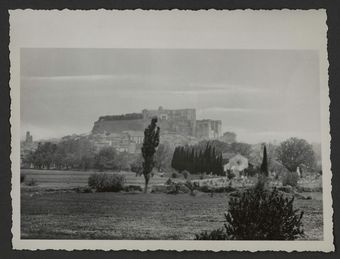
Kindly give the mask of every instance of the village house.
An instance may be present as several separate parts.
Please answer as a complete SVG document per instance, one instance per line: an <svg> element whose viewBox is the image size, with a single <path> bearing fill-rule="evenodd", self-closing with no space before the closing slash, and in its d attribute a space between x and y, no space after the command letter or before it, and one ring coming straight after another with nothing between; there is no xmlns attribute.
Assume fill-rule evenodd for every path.
<svg viewBox="0 0 340 259"><path fill-rule="evenodd" d="M236 176L234 177L239 177L242 175L244 175L244 170L248 168L249 165L248 160L247 158L239 154L225 153L223 155L222 153L223 162L224 160L223 167L225 172L229 171L233 173Z"/></svg>

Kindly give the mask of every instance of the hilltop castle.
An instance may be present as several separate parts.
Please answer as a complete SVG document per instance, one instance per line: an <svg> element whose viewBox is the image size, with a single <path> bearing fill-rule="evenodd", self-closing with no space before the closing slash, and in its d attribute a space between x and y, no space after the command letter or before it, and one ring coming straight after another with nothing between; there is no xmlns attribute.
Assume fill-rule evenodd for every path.
<svg viewBox="0 0 340 259"><path fill-rule="evenodd" d="M141 113L133 113L121 115L102 116L95 122L92 130L92 134L101 134L105 133L109 134L114 133L121 133L130 131L143 132L149 123L152 117L158 117L158 124L163 134L175 134L187 137L195 137L199 139L214 139L222 136L222 122L219 120L211 120L207 119L203 120L196 120L196 109L178 109L174 110L164 109L160 107L156 110L148 110L144 109Z"/></svg>

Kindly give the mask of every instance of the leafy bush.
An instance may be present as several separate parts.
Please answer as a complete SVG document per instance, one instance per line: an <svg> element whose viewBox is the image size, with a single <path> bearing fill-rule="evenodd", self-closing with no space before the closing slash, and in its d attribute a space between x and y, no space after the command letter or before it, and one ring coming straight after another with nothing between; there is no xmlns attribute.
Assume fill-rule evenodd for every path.
<svg viewBox="0 0 340 259"><path fill-rule="evenodd" d="M314 168L316 163L315 156L312 145L307 142L306 140L297 138L291 138L283 141L277 149L277 158L279 162L283 165L291 172L295 172L300 165L302 164L308 168Z"/></svg>
<svg viewBox="0 0 340 259"><path fill-rule="evenodd" d="M293 208L294 196L290 199L286 198L275 189L271 191L264 189L251 189L243 193L240 198L232 198L229 203L229 211L226 217L226 232L230 235L232 239L241 240L293 240L303 233L302 224L301 220L304 212L299 212Z"/></svg>
<svg viewBox="0 0 340 259"><path fill-rule="evenodd" d="M124 189L125 180L125 176L117 174L113 174L99 173L101 174L96 173L91 175L90 175L88 179L88 186L92 188L96 189L97 192L116 192L120 191Z"/></svg>
<svg viewBox="0 0 340 259"><path fill-rule="evenodd" d="M210 233L203 233L196 235L196 239L210 239L215 238L237 240L294 240L299 236L303 235L302 220L303 213L293 209L294 196L290 199L286 198L275 189L271 191L259 188L252 188L240 194L241 197L231 198L229 202L229 209L228 214L225 215L226 219L226 223L223 230L215 230Z"/></svg>
<svg viewBox="0 0 340 259"><path fill-rule="evenodd" d="M293 187L297 187L299 178L298 174L295 172L288 172L284 174L282 178L282 185L285 186L289 185Z"/></svg>

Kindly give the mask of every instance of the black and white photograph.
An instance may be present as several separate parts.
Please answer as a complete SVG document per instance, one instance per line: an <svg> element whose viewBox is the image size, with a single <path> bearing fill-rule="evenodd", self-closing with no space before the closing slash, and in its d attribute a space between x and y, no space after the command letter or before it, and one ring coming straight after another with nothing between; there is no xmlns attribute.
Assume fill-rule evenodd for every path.
<svg viewBox="0 0 340 259"><path fill-rule="evenodd" d="M162 11L53 11L13 10L11 14L11 40L12 156L13 242L18 249L154 249L178 249L201 250L274 250L333 251L329 125L325 12L321 10L307 11Z"/></svg>

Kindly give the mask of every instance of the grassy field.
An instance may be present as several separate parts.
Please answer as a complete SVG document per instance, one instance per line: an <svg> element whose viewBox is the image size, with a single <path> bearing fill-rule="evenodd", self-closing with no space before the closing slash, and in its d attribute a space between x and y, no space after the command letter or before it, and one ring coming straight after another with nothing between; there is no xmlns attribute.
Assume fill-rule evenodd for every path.
<svg viewBox="0 0 340 259"><path fill-rule="evenodd" d="M38 187L45 188L62 189L69 188L82 187L87 186L88 182L88 177L95 172L91 171L70 171L48 170L21 169L21 174L25 176L25 182L28 182L32 179L34 179ZM144 186L144 180L143 176L136 176L136 174L132 172L119 172L125 175L126 179L126 184L131 185L139 185ZM168 178L156 175L150 179L150 186L157 184L164 184ZM108 174L114 174L111 172L105 172Z"/></svg>
<svg viewBox="0 0 340 259"><path fill-rule="evenodd" d="M212 198L209 194L199 193L196 197L185 194L172 195L168 194L99 193L77 193L65 187L76 186L85 186L87 182L87 176L91 173L83 172L60 172L56 171L42 172L26 171L27 177L35 177L38 185L30 187L23 184L21 190L21 234L23 239L193 239L195 233L222 227L229 197L227 194L215 194ZM303 218L305 233L304 239L322 239L322 208L321 193L314 193L312 200L295 200L296 208L304 210L305 214ZM168 178L156 177L153 183L160 183ZM136 176L131 174L129 178L136 184ZM144 178L137 177L142 183Z"/></svg>

